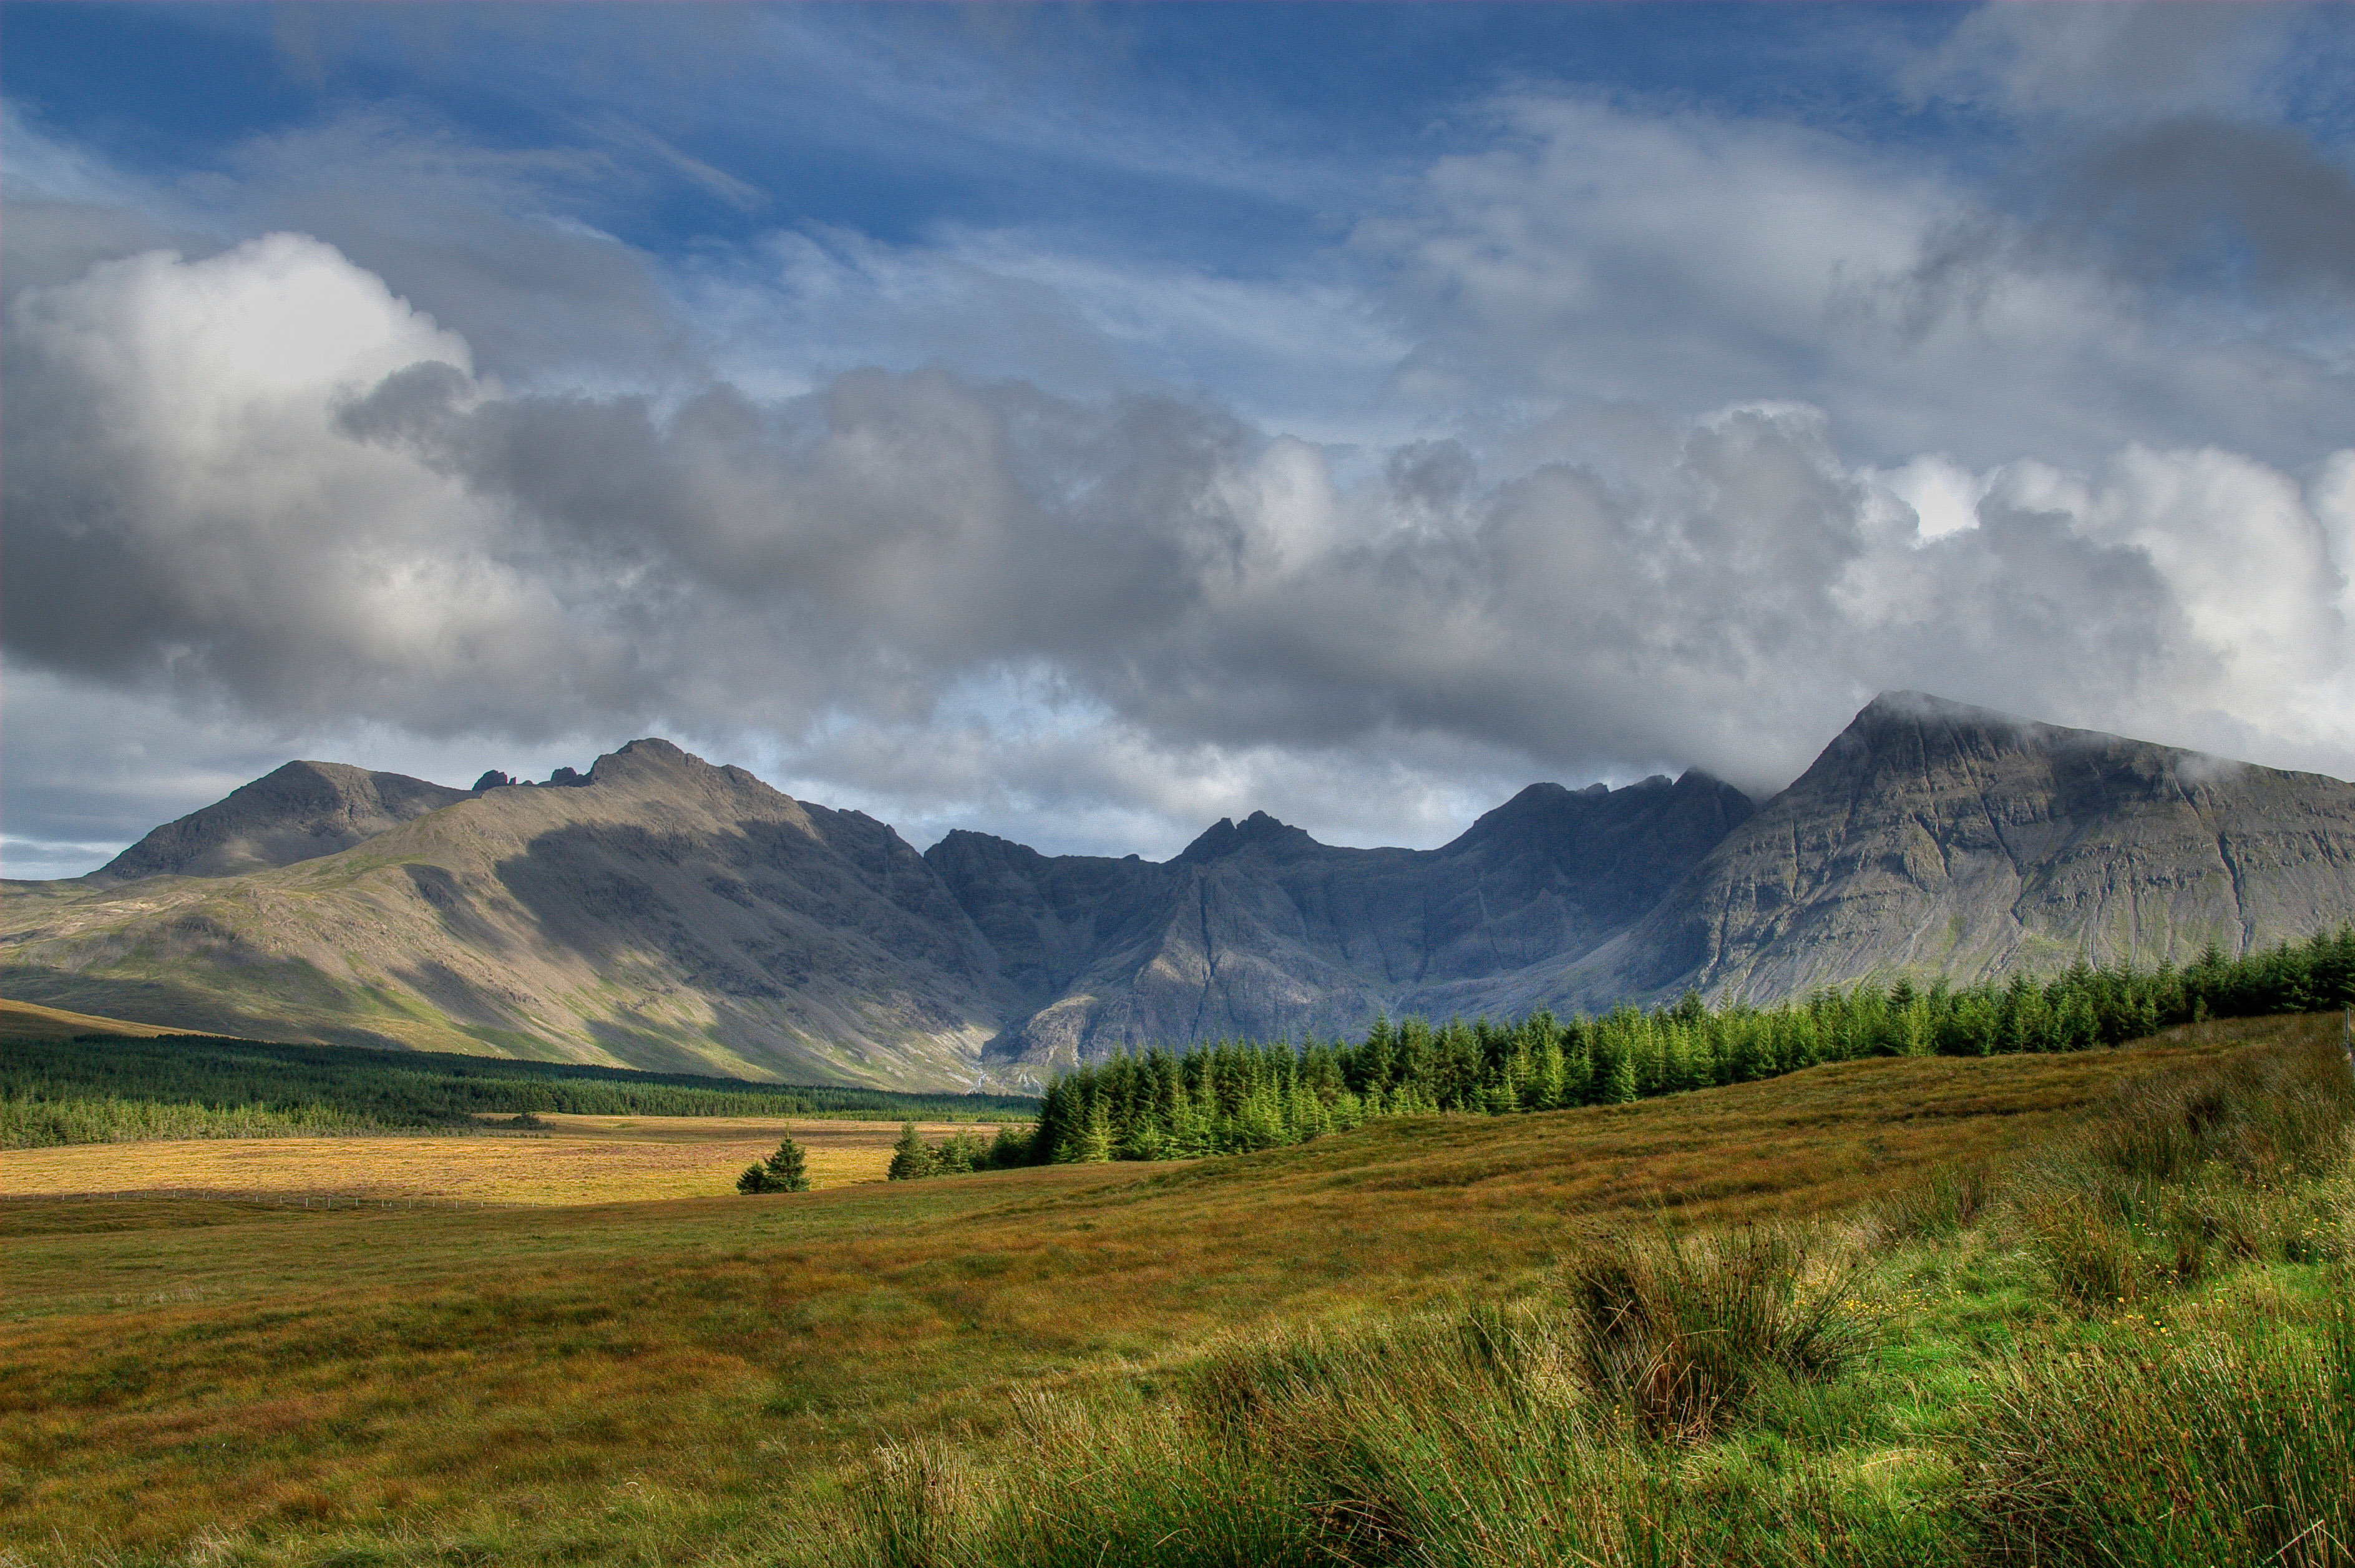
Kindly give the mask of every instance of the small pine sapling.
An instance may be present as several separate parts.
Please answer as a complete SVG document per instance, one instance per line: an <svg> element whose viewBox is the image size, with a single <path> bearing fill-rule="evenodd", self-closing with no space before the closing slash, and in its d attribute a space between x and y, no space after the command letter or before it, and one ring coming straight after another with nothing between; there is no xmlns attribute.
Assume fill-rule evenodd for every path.
<svg viewBox="0 0 2355 1568"><path fill-rule="evenodd" d="M809 1191L812 1184L807 1176L805 1152L790 1136L785 1136L776 1151L764 1161L751 1166L739 1178L737 1185L740 1193Z"/></svg>
<svg viewBox="0 0 2355 1568"><path fill-rule="evenodd" d="M936 1174L936 1160L933 1151L924 1143L911 1122L903 1123L901 1134L895 1146L887 1178L891 1180L911 1180L927 1178Z"/></svg>

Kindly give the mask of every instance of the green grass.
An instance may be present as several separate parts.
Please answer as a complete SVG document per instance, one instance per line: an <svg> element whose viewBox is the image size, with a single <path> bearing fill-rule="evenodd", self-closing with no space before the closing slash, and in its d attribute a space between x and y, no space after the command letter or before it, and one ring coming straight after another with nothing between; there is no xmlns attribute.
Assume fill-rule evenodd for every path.
<svg viewBox="0 0 2355 1568"><path fill-rule="evenodd" d="M1038 1102L1012 1096L900 1093L840 1086L800 1086L506 1059L188 1036L7 1036L8 1015L0 1013L0 1149L162 1138L238 1137L427 1128L474 1129L478 1115L548 1111L586 1115L718 1116L825 1116L883 1120L1028 1120Z"/></svg>
<svg viewBox="0 0 2355 1568"><path fill-rule="evenodd" d="M1632 1105L1520 1116L1410 1118L1261 1155L1188 1164L1048 1168L802 1195L453 1215L261 1211L222 1203L0 1204L0 1547L23 1563L1806 1563L2346 1562L2344 1386L2350 1211L2335 1044L2313 1019L2203 1025L2143 1049L1997 1060L1865 1061ZM2167 1558L2200 1522L2169 1509L2184 1477L2147 1464L2138 1492L2109 1482L2169 1421L2241 1522L2204 1558ZM2116 1232L2131 1301L2067 1290L2048 1221L2073 1190L2086 1226ZM2158 1172L2115 1131L2170 1104L2201 1151ZM2126 1507L2156 1521L2147 1551L2104 1559ZM2210 1237L2199 1268L2180 1268L2179 1237ZM2311 1093L2313 1115L2279 1113L2282 1090ZM2230 1391L2247 1416L2190 1408Z"/></svg>

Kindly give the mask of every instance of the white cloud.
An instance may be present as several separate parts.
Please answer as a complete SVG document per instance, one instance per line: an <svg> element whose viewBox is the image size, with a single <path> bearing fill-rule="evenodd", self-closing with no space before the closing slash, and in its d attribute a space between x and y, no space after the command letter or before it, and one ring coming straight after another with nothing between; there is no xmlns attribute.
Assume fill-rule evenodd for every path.
<svg viewBox="0 0 2355 1568"><path fill-rule="evenodd" d="M2355 453L2341 451L2350 366L2342 326L2249 296L2155 304L2131 267L2030 240L1952 173L1831 133L1529 92L1499 106L1492 142L1440 158L1307 275L1241 279L1027 232L949 229L899 243L813 227L657 263L548 194L677 148L611 133L604 150L493 156L383 115L258 144L167 201L62 148L40 165L82 202L28 208L11 185L11 247L48 245L6 314L9 729L11 791L15 858L28 778L70 778L65 701L21 705L26 681L107 693L156 744L123 778L185 744L222 761L173 787L208 791L250 759L365 745L355 760L454 781L661 731L829 803L860 805L924 838L975 825L1058 848L1167 853L1214 817L1263 807L1344 841L1433 843L1529 777L1625 779L1698 763L1757 790L1784 783L1874 690L1909 686L2041 717L2355 773ZM146 248L193 210L223 231L301 221L218 250ZM42 842L94 843L62 787L44 786ZM751 202L716 165L701 187Z"/></svg>

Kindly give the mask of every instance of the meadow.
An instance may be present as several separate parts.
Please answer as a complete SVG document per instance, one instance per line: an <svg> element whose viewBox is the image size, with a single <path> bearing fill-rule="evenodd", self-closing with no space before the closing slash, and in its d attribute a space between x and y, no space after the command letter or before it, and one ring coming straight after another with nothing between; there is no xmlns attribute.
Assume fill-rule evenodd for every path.
<svg viewBox="0 0 2355 1568"><path fill-rule="evenodd" d="M1261 1154L1190 1161L1059 1165L827 1190L529 1209L313 1211L192 1199L0 1202L0 1543L19 1563L1401 1562L2170 1562L2186 1535L2105 1557L2101 1506L2170 1518L2186 1465L2264 1453L2279 1496L2212 1532L2209 1562L2348 1563L2355 1515L2332 1389L2350 1385L2348 1090L2335 1016L2198 1023L2127 1048L2043 1056L1865 1060L1630 1104L1502 1116L1403 1115ZM1721 1342L1730 1300L1767 1348L1746 1371L1676 1351ZM2193 1406L2230 1389L2266 1428L2266 1450ZM1812 1316L1823 1355L1785 1353Z"/></svg>
<svg viewBox="0 0 2355 1568"><path fill-rule="evenodd" d="M0 1000L0 1150L169 1139L300 1137L370 1133L474 1132L497 1118L552 1113L581 1117L900 1120L1028 1123L1037 1102L1024 1097L780 1084L565 1063L161 1033L122 1034L107 1020ZM78 1029L78 1024L109 1025L101 1033Z"/></svg>
<svg viewBox="0 0 2355 1568"><path fill-rule="evenodd" d="M900 1125L867 1119L600 1116L535 1113L528 1130L486 1116L486 1134L463 1136L424 1135L175 1138L0 1150L0 1199L206 1191L281 1201L310 1195L377 1200L440 1200L558 1205L684 1198L731 1193L739 1173L791 1136L807 1151L809 1176L818 1189L884 1179ZM920 1134L935 1141L970 1129L970 1124L916 1123Z"/></svg>

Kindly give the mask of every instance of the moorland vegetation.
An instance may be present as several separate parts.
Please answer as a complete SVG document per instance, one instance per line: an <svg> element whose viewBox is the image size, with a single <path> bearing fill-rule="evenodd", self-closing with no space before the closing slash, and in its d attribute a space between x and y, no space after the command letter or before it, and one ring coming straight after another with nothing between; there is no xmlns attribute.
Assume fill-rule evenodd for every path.
<svg viewBox="0 0 2355 1568"><path fill-rule="evenodd" d="M1018 1408L1024 1449L922 1436L882 1442L783 1560L837 1568L1229 1564L1887 1564L2322 1565L2355 1563L2355 1194L2349 1166L2355 1086L2327 1036L2305 1050L2254 1053L2127 1081L2072 1136L2009 1168L1939 1166L1836 1227L1756 1222L1692 1233L1665 1220L1591 1233L1525 1292L1445 1308L1249 1333L1106 1393L1031 1393Z"/></svg>
<svg viewBox="0 0 2355 1568"><path fill-rule="evenodd" d="M1045 1092L1034 1132L1008 1126L986 1148L968 1137L894 1162L894 1179L1027 1164L1198 1157L1293 1145L1383 1116L1454 1113L1497 1115L1604 1104L1773 1077L1823 1063L1881 1057L1981 1056L2080 1051L2147 1037L2166 1027L2205 1020L2355 1007L2355 926L2340 930L2229 959L2214 945L2188 968L2076 965L2040 982L2025 975L1966 988L1898 981L1823 990L1779 1007L1706 1006L1697 995L1649 1013L1625 1006L1600 1018L1561 1019L1542 1009L1513 1024L1378 1020L1362 1040L1225 1041L1124 1054L1060 1074Z"/></svg>
<svg viewBox="0 0 2355 1568"><path fill-rule="evenodd" d="M211 1036L162 1036L147 1039L82 1035L65 1040L0 1038L0 1148L192 1137L236 1138L474 1127L481 1117L558 1113L591 1115L838 1117L887 1120L1029 1120L1037 1103L1019 1096L904 1093L837 1086L789 1085L572 1064L344 1047L247 1041Z"/></svg>
<svg viewBox="0 0 2355 1568"><path fill-rule="evenodd" d="M739 1564L1502 1563L2344 1564L2355 1532L2355 1199L2347 1137L2355 1112L2337 1019L2307 1016L2190 1024L2121 1050L1857 1061L1654 1100L1509 1116L1394 1115L1299 1147L1184 1164L1093 1163L806 1194L510 1213L272 1212L213 1203L0 1204L11 1289L0 1322L0 1546L28 1565L710 1562Z"/></svg>

